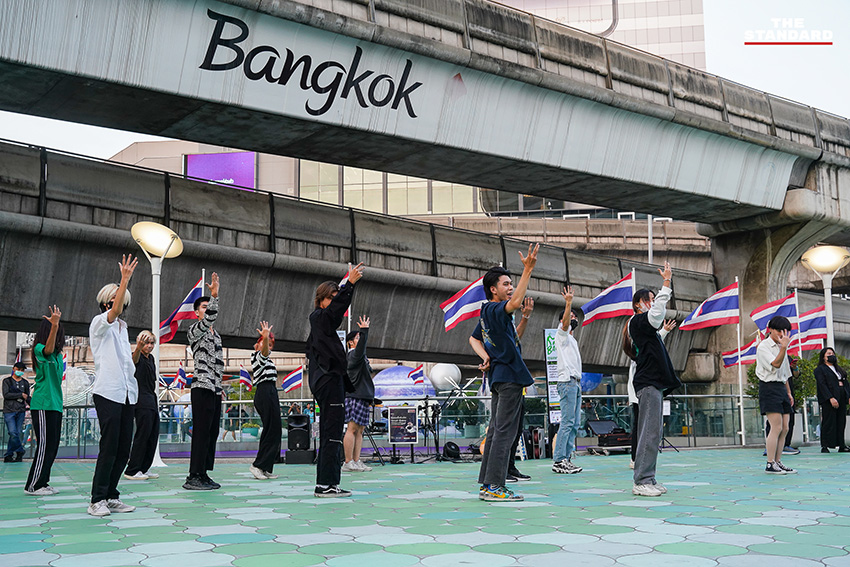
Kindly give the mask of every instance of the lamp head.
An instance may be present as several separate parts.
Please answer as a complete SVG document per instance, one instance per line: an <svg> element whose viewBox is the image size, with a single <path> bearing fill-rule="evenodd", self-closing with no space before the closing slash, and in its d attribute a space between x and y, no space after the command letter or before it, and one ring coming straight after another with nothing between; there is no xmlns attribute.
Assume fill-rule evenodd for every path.
<svg viewBox="0 0 850 567"><path fill-rule="evenodd" d="M133 238L149 255L158 257L171 258L179 256L183 250L183 246L182 241L176 233L166 226L150 221L142 221L134 224L131 229L131 234Z"/></svg>
<svg viewBox="0 0 850 567"><path fill-rule="evenodd" d="M830 274L835 272L846 265L850 260L850 252L845 247L824 245L812 248L803 254L801 260L807 267L820 274Z"/></svg>

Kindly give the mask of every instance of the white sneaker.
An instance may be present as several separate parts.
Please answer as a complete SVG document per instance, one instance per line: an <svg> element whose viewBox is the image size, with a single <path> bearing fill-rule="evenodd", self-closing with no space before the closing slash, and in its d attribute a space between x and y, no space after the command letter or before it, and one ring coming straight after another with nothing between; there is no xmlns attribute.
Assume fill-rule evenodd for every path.
<svg viewBox="0 0 850 567"><path fill-rule="evenodd" d="M665 486L659 483L657 483L654 485L662 494L666 494L668 490L667 489Z"/></svg>
<svg viewBox="0 0 850 567"><path fill-rule="evenodd" d="M263 471L256 467L252 465L249 468L250 473L252 474L255 479L262 480L267 480L268 478Z"/></svg>
<svg viewBox="0 0 850 567"><path fill-rule="evenodd" d="M148 477L146 478L153 479L158 479L160 475L157 473L153 473L149 471L142 473Z"/></svg>
<svg viewBox="0 0 850 567"><path fill-rule="evenodd" d="M657 485L647 484L634 484L632 491L633 495L639 496L652 497L656 497L660 496L664 493L655 486Z"/></svg>
<svg viewBox="0 0 850 567"><path fill-rule="evenodd" d="M279 478L279 475L274 474L270 472L264 471L262 471L266 478L269 479L275 479Z"/></svg>
<svg viewBox="0 0 850 567"><path fill-rule="evenodd" d="M635 462L634 460L630 460L629 464L629 468L633 470L635 467Z"/></svg>
<svg viewBox="0 0 850 567"><path fill-rule="evenodd" d="M110 509L108 508L106 500L102 500L97 502L89 504L87 511L89 515L100 517L107 516L111 514Z"/></svg>
<svg viewBox="0 0 850 567"><path fill-rule="evenodd" d="M139 471L138 471L133 475L129 475L125 473L123 477L128 480L146 480L151 477Z"/></svg>
<svg viewBox="0 0 850 567"><path fill-rule="evenodd" d="M363 472L354 461L348 461L343 464L341 468L342 472Z"/></svg>
<svg viewBox="0 0 850 567"><path fill-rule="evenodd" d="M364 472L368 472L372 470L372 467L365 465L362 461L358 460L357 462L356 460L356 464L360 469L360 470Z"/></svg>
<svg viewBox="0 0 850 567"><path fill-rule="evenodd" d="M121 513L133 512L137 508L134 506L125 504L119 499L109 499L105 501L107 507L110 512Z"/></svg>
<svg viewBox="0 0 850 567"><path fill-rule="evenodd" d="M47 486L43 487L50 491L51 494L58 494L60 491L54 487L49 485L45 485Z"/></svg>
<svg viewBox="0 0 850 567"><path fill-rule="evenodd" d="M29 495L34 496L45 496L54 494L53 490L49 486L45 486L38 489L31 491L25 489L24 492Z"/></svg>

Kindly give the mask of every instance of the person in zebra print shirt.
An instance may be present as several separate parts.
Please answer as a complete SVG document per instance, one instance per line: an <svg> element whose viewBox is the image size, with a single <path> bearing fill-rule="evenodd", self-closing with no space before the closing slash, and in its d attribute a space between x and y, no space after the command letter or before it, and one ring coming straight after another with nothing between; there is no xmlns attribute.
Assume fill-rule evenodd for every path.
<svg viewBox="0 0 850 567"><path fill-rule="evenodd" d="M224 368L221 336L213 328L219 312L219 291L220 283L218 274L214 272L211 276L211 283L207 285L211 295L198 298L194 303L195 313L199 320L189 328L187 335L193 355L195 369L190 391L193 421L189 474L182 488L189 490L213 490L221 487L208 476L208 471L213 470L216 444L221 420L222 378Z"/></svg>
<svg viewBox="0 0 850 567"><path fill-rule="evenodd" d="M277 478L273 473L273 467L280 455L282 430L280 405L277 389L277 380L278 374L275 364L270 358L270 353L274 345L274 336L271 331L272 327L268 322L262 321L258 330L260 336L255 345L255 350L251 356L253 381L255 389L254 405L261 418L263 429L260 439L257 456L249 469L254 478L261 480Z"/></svg>

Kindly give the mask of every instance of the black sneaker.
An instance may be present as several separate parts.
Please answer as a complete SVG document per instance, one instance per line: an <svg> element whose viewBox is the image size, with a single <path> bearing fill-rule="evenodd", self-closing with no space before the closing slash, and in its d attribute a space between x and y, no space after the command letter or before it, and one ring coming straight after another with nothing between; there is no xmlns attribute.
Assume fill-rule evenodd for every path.
<svg viewBox="0 0 850 567"><path fill-rule="evenodd" d="M314 492L314 496L318 498L330 498L349 497L352 495L351 491L344 490L335 485L333 485L323 488L316 486Z"/></svg>
<svg viewBox="0 0 850 567"><path fill-rule="evenodd" d="M509 473L508 473L505 480L506 483L514 483L518 482L519 479L515 476Z"/></svg>
<svg viewBox="0 0 850 567"><path fill-rule="evenodd" d="M780 462L777 461L775 464L777 466L786 474L795 474L798 472L797 471L791 468L786 466Z"/></svg>
<svg viewBox="0 0 850 567"><path fill-rule="evenodd" d="M768 462L765 469L765 473L772 474L783 475L787 473L784 470L778 466L778 464L773 462Z"/></svg>
<svg viewBox="0 0 850 567"><path fill-rule="evenodd" d="M825 447L822 447L821 449L821 453L830 453L829 448Z"/></svg>
<svg viewBox="0 0 850 567"><path fill-rule="evenodd" d="M203 474L202 476L201 474L201 480L212 487L212 489L220 489L221 485L218 483L212 480L207 474Z"/></svg>
<svg viewBox="0 0 850 567"><path fill-rule="evenodd" d="M205 482L200 476L196 475L189 475L183 485L183 488L187 490L213 490L213 486Z"/></svg>
<svg viewBox="0 0 850 567"><path fill-rule="evenodd" d="M785 455L795 455L800 454L800 450L792 447L790 446L785 446L783 449L782 454Z"/></svg>
<svg viewBox="0 0 850 567"><path fill-rule="evenodd" d="M514 477L520 481L526 481L531 479L532 477L528 475L522 474L518 469L508 470L508 476Z"/></svg>
<svg viewBox="0 0 850 567"><path fill-rule="evenodd" d="M23 462L24 452L18 452L17 454L16 452L16 457L14 460L14 462Z"/></svg>
<svg viewBox="0 0 850 567"><path fill-rule="evenodd" d="M4 463L10 463L15 462L14 459L13 455L8 455L4 457Z"/></svg>
<svg viewBox="0 0 850 567"><path fill-rule="evenodd" d="M839 453L850 452L850 448L849 448L846 446L841 446L843 447L839 447L838 451Z"/></svg>

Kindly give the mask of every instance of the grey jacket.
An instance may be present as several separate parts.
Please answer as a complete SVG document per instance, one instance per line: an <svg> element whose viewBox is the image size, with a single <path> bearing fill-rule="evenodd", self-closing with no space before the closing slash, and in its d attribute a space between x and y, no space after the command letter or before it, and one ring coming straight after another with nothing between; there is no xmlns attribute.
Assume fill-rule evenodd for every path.
<svg viewBox="0 0 850 567"><path fill-rule="evenodd" d="M366 347L368 336L368 328L364 328L359 331L360 337L356 347L347 353L347 373L355 388L353 392L346 393L346 397L367 400L374 400L375 388L372 378L372 369L366 356Z"/></svg>

